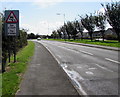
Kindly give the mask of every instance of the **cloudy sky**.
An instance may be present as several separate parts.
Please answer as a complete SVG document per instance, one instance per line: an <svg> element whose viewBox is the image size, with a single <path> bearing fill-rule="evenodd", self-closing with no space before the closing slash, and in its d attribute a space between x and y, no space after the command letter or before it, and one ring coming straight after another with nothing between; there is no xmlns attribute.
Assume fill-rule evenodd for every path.
<svg viewBox="0 0 120 97"><path fill-rule="evenodd" d="M14 0L14 3L13 0L0 0L0 12L1 12L6 9L7 10L19 10L20 14L20 28L30 29L28 33L33 33L42 35L46 35L48 34L50 35L52 31L57 29L58 28L63 25L64 21L66 22L69 21L73 21L76 19L80 19L78 15L82 15L83 16L86 14L94 13L96 11L101 10L99 11L104 11L101 5L101 3L106 4L104 3L111 2L111 0L18 0ZM65 20L64 17L64 13L65 15ZM59 14L59 15L57 14L58 12ZM112 0L113 1L115 0Z"/></svg>

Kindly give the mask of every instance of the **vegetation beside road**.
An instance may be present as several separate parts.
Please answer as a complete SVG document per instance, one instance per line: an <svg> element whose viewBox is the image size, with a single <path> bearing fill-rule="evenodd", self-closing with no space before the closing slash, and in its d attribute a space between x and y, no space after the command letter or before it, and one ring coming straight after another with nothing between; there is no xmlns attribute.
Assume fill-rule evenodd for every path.
<svg viewBox="0 0 120 97"><path fill-rule="evenodd" d="M82 39L84 40L76 39L77 40L69 39L71 40L66 39L67 42L72 42L81 43L90 44L99 45L106 46L115 47L119 47L120 49L120 42L119 42L116 40L105 40L104 42L102 41L92 41L89 39ZM48 40L61 41L66 41L63 39L45 39Z"/></svg>
<svg viewBox="0 0 120 97"><path fill-rule="evenodd" d="M104 39L113 40L113 39L115 40L117 39L120 43L120 3L118 2L110 2L112 3L108 3L104 5L105 4L101 4L101 5L104 9L105 12L104 13L99 11L94 12L96 13L85 14L84 16L82 15L77 15L81 18L79 20L69 21L65 22L64 20L64 25L53 31L52 32L51 37L55 39L57 38L61 39L62 38L67 39L71 39L71 38L75 40L79 38L84 39L84 38L88 38L92 40L93 42L94 38L102 38L104 43ZM107 26L108 28L107 24L108 24L112 27L110 30L110 28L106 30ZM86 28L87 32L84 33L84 32ZM97 30L99 31L96 31Z"/></svg>
<svg viewBox="0 0 120 97"><path fill-rule="evenodd" d="M22 78L22 76L24 73L26 69L31 56L32 56L34 52L34 48L35 44L31 41L29 41L27 46L21 49L17 54L17 62L15 63L9 63L7 67L6 68L6 73L5 71L2 75L2 94L3 96L1 97L5 97L9 96L10 97L11 95L15 95L16 91L20 88L18 87ZM11 60L13 61L13 56L11 56Z"/></svg>

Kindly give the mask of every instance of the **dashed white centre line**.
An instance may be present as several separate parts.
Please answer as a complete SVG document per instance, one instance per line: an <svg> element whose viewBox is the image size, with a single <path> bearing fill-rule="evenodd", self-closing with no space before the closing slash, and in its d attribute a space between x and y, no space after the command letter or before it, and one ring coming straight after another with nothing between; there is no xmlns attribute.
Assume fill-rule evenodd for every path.
<svg viewBox="0 0 120 97"><path fill-rule="evenodd" d="M73 51L77 53L81 52L85 54L92 55L94 54L81 50L77 51L76 51L70 48L58 46L65 49L67 49Z"/></svg>
<svg viewBox="0 0 120 97"><path fill-rule="evenodd" d="M105 67L98 65L100 64L94 64L101 68L111 72L113 72L113 71Z"/></svg>
<svg viewBox="0 0 120 97"><path fill-rule="evenodd" d="M120 64L120 62L113 60L109 58L105 58L106 60L116 63Z"/></svg>
<svg viewBox="0 0 120 97"><path fill-rule="evenodd" d="M84 51L81 50L80 52L91 55L92 55L94 54Z"/></svg>

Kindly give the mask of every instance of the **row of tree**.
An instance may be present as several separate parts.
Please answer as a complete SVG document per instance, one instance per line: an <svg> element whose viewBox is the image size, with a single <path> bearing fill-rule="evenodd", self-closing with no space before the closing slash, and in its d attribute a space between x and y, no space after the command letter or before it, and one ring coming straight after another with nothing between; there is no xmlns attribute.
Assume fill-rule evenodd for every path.
<svg viewBox="0 0 120 97"><path fill-rule="evenodd" d="M47 35L42 35L31 33L27 35L27 39L35 39L40 38L45 39L50 38L48 39L53 38L51 36Z"/></svg>
<svg viewBox="0 0 120 97"><path fill-rule="evenodd" d="M2 72L6 71L5 70L6 63L8 58L12 55L14 54L15 55L18 50L23 47L27 45L27 32L26 31L28 30L23 29L19 30L19 36L18 37L12 36L5 36L4 21L4 16L1 12L0 14L0 28L1 28L0 32L1 30L0 34L2 34Z"/></svg>
<svg viewBox="0 0 120 97"><path fill-rule="evenodd" d="M98 14L93 14L87 15L87 14L83 17L84 16L79 16L80 18L80 20L76 20L71 22L71 21L66 22L68 23L64 23L64 25L58 29L53 31L51 35L54 38L61 38L63 37L65 39L70 39L71 37L75 40L78 33L82 34L81 35L81 39L83 39L83 32L85 28L87 30L90 37L91 41L93 40L93 34L96 28L100 30L103 40L104 42L105 30L107 21L112 27L114 29L117 36L119 43L120 41L120 2L111 2L113 3L109 3L105 5L103 4L101 4L105 11L105 13L99 12L96 13Z"/></svg>

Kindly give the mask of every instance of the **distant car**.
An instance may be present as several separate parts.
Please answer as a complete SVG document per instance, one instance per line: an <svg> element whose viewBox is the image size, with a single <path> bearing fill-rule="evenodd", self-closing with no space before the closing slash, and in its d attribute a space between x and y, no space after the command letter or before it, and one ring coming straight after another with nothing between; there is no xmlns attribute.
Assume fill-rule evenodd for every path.
<svg viewBox="0 0 120 97"><path fill-rule="evenodd" d="M37 37L37 40L41 40L40 36L38 39Z"/></svg>

